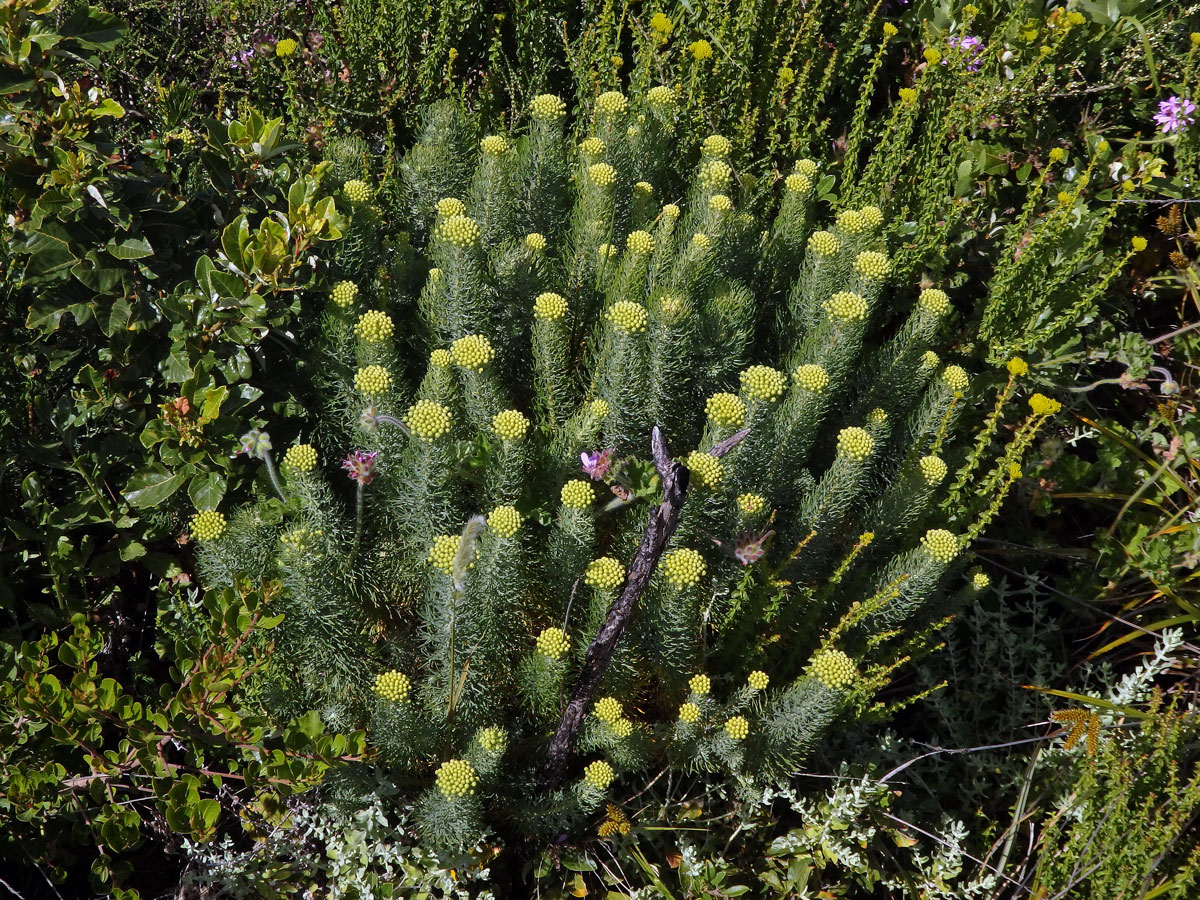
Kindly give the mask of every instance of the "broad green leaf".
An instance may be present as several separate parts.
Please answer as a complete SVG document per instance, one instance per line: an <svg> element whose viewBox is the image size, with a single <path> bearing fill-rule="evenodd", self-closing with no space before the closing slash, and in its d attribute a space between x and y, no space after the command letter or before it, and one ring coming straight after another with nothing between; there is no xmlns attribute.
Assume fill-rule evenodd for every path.
<svg viewBox="0 0 1200 900"><path fill-rule="evenodd" d="M127 501L136 508L143 509L156 506L169 498L183 486L190 474L190 470L182 470L171 473L159 467L137 473L131 477L123 492Z"/></svg>
<svg viewBox="0 0 1200 900"><path fill-rule="evenodd" d="M188 486L188 494L195 508L200 510L217 508L224 496L226 489L226 481L221 475L215 472L202 472L193 476Z"/></svg>
<svg viewBox="0 0 1200 900"><path fill-rule="evenodd" d="M129 238L121 242L109 242L105 248L113 257L124 260L139 259L153 256L155 251L148 241L143 238Z"/></svg>

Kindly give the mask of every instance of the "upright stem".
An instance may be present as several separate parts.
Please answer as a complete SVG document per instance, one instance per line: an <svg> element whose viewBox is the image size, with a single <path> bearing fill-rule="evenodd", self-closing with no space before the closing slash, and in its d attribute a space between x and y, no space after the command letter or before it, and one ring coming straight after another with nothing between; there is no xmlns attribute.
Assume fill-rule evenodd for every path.
<svg viewBox="0 0 1200 900"><path fill-rule="evenodd" d="M281 483L271 455L269 451L262 453L262 458L264 462L272 485L279 497L286 502L287 498Z"/></svg>
<svg viewBox="0 0 1200 900"><path fill-rule="evenodd" d="M353 563L359 548L362 530L363 518L363 507L364 485L359 481L356 490L356 509L355 522L356 526L355 531L350 558L351 563Z"/></svg>

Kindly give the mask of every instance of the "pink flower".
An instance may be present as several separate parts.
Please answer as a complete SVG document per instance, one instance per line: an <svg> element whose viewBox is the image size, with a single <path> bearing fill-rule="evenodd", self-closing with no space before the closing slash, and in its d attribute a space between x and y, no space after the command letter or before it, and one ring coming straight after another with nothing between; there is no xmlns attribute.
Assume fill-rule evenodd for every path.
<svg viewBox="0 0 1200 900"><path fill-rule="evenodd" d="M1196 104L1188 99L1174 96L1159 103L1159 111L1153 115L1155 122L1161 126L1162 133L1167 134L1174 132L1180 132L1195 121Z"/></svg>
<svg viewBox="0 0 1200 900"><path fill-rule="evenodd" d="M581 453L580 458L583 472L594 480L603 480L611 468L611 458L616 448L607 448L595 454Z"/></svg>
<svg viewBox="0 0 1200 900"><path fill-rule="evenodd" d="M378 452L354 451L342 463L342 468L348 472L349 477L361 486L369 485L375 479L375 462Z"/></svg>
<svg viewBox="0 0 1200 900"><path fill-rule="evenodd" d="M749 565L759 560L765 553L765 544L773 535L774 531L767 531L758 536L752 531L739 533L734 553L736 557L744 566Z"/></svg>

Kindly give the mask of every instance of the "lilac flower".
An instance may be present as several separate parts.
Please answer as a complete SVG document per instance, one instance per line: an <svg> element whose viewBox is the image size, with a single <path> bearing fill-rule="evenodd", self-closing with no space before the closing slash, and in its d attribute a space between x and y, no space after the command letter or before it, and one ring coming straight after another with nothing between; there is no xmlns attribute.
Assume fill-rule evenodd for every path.
<svg viewBox="0 0 1200 900"><path fill-rule="evenodd" d="M581 453L580 458L583 472L594 480L603 480L611 468L611 458L616 448L608 448L593 454Z"/></svg>
<svg viewBox="0 0 1200 900"><path fill-rule="evenodd" d="M251 49L244 49L233 54L231 58L231 68L236 69L243 68L247 68L254 57L254 51Z"/></svg>
<svg viewBox="0 0 1200 900"><path fill-rule="evenodd" d="M1159 110L1153 117L1156 123L1160 125L1162 133L1167 134L1174 132L1180 132L1195 121L1196 104L1188 99L1174 96L1159 103Z"/></svg>
<svg viewBox="0 0 1200 900"><path fill-rule="evenodd" d="M375 478L375 462L378 452L354 451L342 462L342 468L346 470L350 478L355 481L361 486L369 485Z"/></svg>
<svg viewBox="0 0 1200 900"><path fill-rule="evenodd" d="M752 564L761 558L765 553L765 542L773 536L774 531L765 531L760 536L751 531L739 533L734 553L736 557L743 566Z"/></svg>
<svg viewBox="0 0 1200 900"><path fill-rule="evenodd" d="M958 37L951 37L948 42L950 48L960 50L969 55L968 70L974 72L980 69L982 62L979 57L983 48L982 38L968 35ZM942 60L943 66L947 60Z"/></svg>

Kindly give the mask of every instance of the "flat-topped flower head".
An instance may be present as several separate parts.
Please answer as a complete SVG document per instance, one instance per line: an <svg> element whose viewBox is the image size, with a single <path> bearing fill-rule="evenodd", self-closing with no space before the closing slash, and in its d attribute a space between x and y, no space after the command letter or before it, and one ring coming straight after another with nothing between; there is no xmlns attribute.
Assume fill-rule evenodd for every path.
<svg viewBox="0 0 1200 900"><path fill-rule="evenodd" d="M545 321L554 321L562 319L566 315L568 308L567 300L555 292L543 292L536 297L534 303L534 312L535 318Z"/></svg>
<svg viewBox="0 0 1200 900"><path fill-rule="evenodd" d="M648 314L645 307L635 302L627 300L620 300L608 307L605 318L619 331L629 334L635 334L644 331L648 324Z"/></svg>
<svg viewBox="0 0 1200 900"><path fill-rule="evenodd" d="M530 425L529 419L517 410L505 410L496 414L492 420L492 428L495 434L505 441L516 441L524 438Z"/></svg>
<svg viewBox="0 0 1200 900"><path fill-rule="evenodd" d="M427 443L431 443L449 432L452 424L452 417L449 409L443 405L429 400L421 399L410 407L405 418L406 424L419 439Z"/></svg>
<svg viewBox="0 0 1200 900"><path fill-rule="evenodd" d="M944 314L949 308L949 296L943 291L936 288L930 288L922 291L918 298L919 307L930 314L939 316Z"/></svg>
<svg viewBox="0 0 1200 900"><path fill-rule="evenodd" d="M937 50L932 48L928 48L923 51L923 56L928 66L933 66L937 65L941 62L942 54Z"/></svg>
<svg viewBox="0 0 1200 900"><path fill-rule="evenodd" d="M843 651L831 649L820 652L812 663L811 669L813 676L827 686L834 689L842 689L852 684L857 676L857 671L853 662Z"/></svg>
<svg viewBox="0 0 1200 900"><path fill-rule="evenodd" d="M634 191L638 196L648 198L652 197L654 192L653 185L645 181L640 181L634 184Z"/></svg>
<svg viewBox="0 0 1200 900"><path fill-rule="evenodd" d="M675 204L669 203L662 206L661 214L664 219L671 220L677 219L680 214L680 208Z"/></svg>
<svg viewBox="0 0 1200 900"><path fill-rule="evenodd" d="M690 702L685 702L679 707L678 716L680 720L688 724L693 724L699 719L700 713L700 707L694 703Z"/></svg>
<svg viewBox="0 0 1200 900"><path fill-rule="evenodd" d="M652 88L647 92L647 100L652 107L660 112L670 112L674 107L677 100L676 93L672 87L660 85Z"/></svg>
<svg viewBox="0 0 1200 900"><path fill-rule="evenodd" d="M622 717L613 722L609 723L609 727L618 737L625 738L629 737L632 733L633 729L633 724L631 720Z"/></svg>
<svg viewBox="0 0 1200 900"><path fill-rule="evenodd" d="M1131 240L1131 247L1134 252L1141 252L1147 249L1148 243L1146 238L1141 236L1134 236Z"/></svg>
<svg viewBox="0 0 1200 900"><path fill-rule="evenodd" d="M727 734L733 741L740 741L746 738L749 733L749 723L743 716L734 716L726 721L724 727Z"/></svg>
<svg viewBox="0 0 1200 900"><path fill-rule="evenodd" d="M628 235L627 240L627 248L631 253L643 255L649 254L653 252L655 248L655 242L653 237L647 232L643 230L635 230Z"/></svg>
<svg viewBox="0 0 1200 900"><path fill-rule="evenodd" d="M931 370L935 368L939 365L940 361L938 354L931 350L924 352L920 360L921 369L925 371Z"/></svg>
<svg viewBox="0 0 1200 900"><path fill-rule="evenodd" d="M610 411L609 403L602 399L595 399L590 402L588 409L591 415L597 418L602 419L606 418Z"/></svg>
<svg viewBox="0 0 1200 900"><path fill-rule="evenodd" d="M607 163L596 163L588 166L587 170L588 176L591 182L601 187L610 187L615 183L617 175L616 169Z"/></svg>
<svg viewBox="0 0 1200 900"><path fill-rule="evenodd" d="M203 510L194 514L191 518L189 528L192 537L198 541L214 541L222 535L226 526L226 520L223 514L215 510Z"/></svg>
<svg viewBox="0 0 1200 900"><path fill-rule="evenodd" d="M606 696L601 698L595 703L593 713L602 721L610 724L621 718L623 714L623 708L621 702L610 696Z"/></svg>
<svg viewBox="0 0 1200 900"><path fill-rule="evenodd" d="M869 433L865 429L857 427L848 427L841 430L838 435L837 444L839 454L860 461L868 457L873 450L874 441Z"/></svg>
<svg viewBox="0 0 1200 900"><path fill-rule="evenodd" d="M869 412L867 418L868 423L877 427L885 424L888 420L888 416L885 410L879 407L875 407Z"/></svg>
<svg viewBox="0 0 1200 900"><path fill-rule="evenodd" d="M758 513L765 509L766 501L762 495L748 492L739 495L736 502L740 511L747 515L753 515Z"/></svg>
<svg viewBox="0 0 1200 900"><path fill-rule="evenodd" d="M707 696L711 689L711 681L708 675L702 674L698 674L689 679L688 683L689 689L695 696Z"/></svg>
<svg viewBox="0 0 1200 900"><path fill-rule="evenodd" d="M531 232L525 236L523 243L526 248L533 252L541 252L545 250L547 246L546 238L542 234L535 232Z"/></svg>
<svg viewBox="0 0 1200 900"><path fill-rule="evenodd" d="M947 475L947 465L941 458L935 455L928 455L922 457L918 462L918 467L922 477L926 484L932 486L940 483Z"/></svg>
<svg viewBox="0 0 1200 900"><path fill-rule="evenodd" d="M323 530L298 527L281 535L280 541L285 551L298 556L310 554L317 549L319 540L323 534Z"/></svg>
<svg viewBox="0 0 1200 900"><path fill-rule="evenodd" d="M361 205L367 203L371 198L371 191L368 185L361 180L355 179L343 183L343 192L347 200L353 205Z"/></svg>
<svg viewBox="0 0 1200 900"><path fill-rule="evenodd" d="M701 61L709 59L713 56L713 49L710 43L706 40L700 39L687 45L687 49L691 54L694 60Z"/></svg>
<svg viewBox="0 0 1200 900"><path fill-rule="evenodd" d="M450 349L455 362L459 367L476 372L481 371L495 356L494 350L489 340L484 336L475 334L465 336L454 341Z"/></svg>
<svg viewBox="0 0 1200 900"><path fill-rule="evenodd" d="M697 232L691 237L690 246L696 250L703 251L709 249L711 245L711 240L707 234Z"/></svg>
<svg viewBox="0 0 1200 900"><path fill-rule="evenodd" d="M818 163L810 159L804 158L796 161L794 165L794 172L811 179L818 173L819 169Z"/></svg>
<svg viewBox="0 0 1200 900"><path fill-rule="evenodd" d="M602 243L597 249L597 254L602 262L615 258L618 254L617 248L613 245L609 243Z"/></svg>
<svg viewBox="0 0 1200 900"><path fill-rule="evenodd" d="M369 396L381 395L387 392L391 386L391 377L386 369L378 365L369 365L358 370L354 379L355 388L362 393Z"/></svg>
<svg viewBox="0 0 1200 900"><path fill-rule="evenodd" d="M679 588L696 585L706 572L706 565L704 559L696 550L689 548L682 548L667 553L662 560L664 574L668 582L675 587Z"/></svg>
<svg viewBox="0 0 1200 900"><path fill-rule="evenodd" d="M480 149L486 156L495 157L502 156L508 152L510 148L508 141L502 135L491 135L483 138L480 143Z"/></svg>
<svg viewBox="0 0 1200 900"><path fill-rule="evenodd" d="M837 254L840 248L840 241L834 234L828 231L819 230L812 233L808 239L807 246L810 251L820 256L831 257Z"/></svg>
<svg viewBox="0 0 1200 900"><path fill-rule="evenodd" d="M462 797L473 793L478 782L478 776L473 766L467 760L456 759L441 763L436 773L436 783L439 790L443 795L449 798Z"/></svg>
<svg viewBox="0 0 1200 900"><path fill-rule="evenodd" d="M732 171L729 165L719 158L703 161L699 168L698 178L701 185L709 191L718 191L724 189L730 182L732 175Z"/></svg>
<svg viewBox="0 0 1200 900"><path fill-rule="evenodd" d="M913 104L917 98L917 91L912 88L900 88L898 91L898 96L902 103L907 104Z"/></svg>
<svg viewBox="0 0 1200 900"><path fill-rule="evenodd" d="M330 293L330 299L338 306L342 308L346 308L354 303L358 295L359 291L358 286L353 281L341 281L334 285Z"/></svg>
<svg viewBox="0 0 1200 900"><path fill-rule="evenodd" d="M669 35L673 30L674 26L670 18L661 12L657 12L651 18L649 23L652 30L662 35Z"/></svg>
<svg viewBox="0 0 1200 900"><path fill-rule="evenodd" d="M709 198L709 209L715 212L727 213L733 210L733 202L726 194L715 194Z"/></svg>
<svg viewBox="0 0 1200 900"><path fill-rule="evenodd" d="M955 558L961 549L958 537L948 530L942 529L929 529L921 539L922 548L930 558L939 563L946 564Z"/></svg>
<svg viewBox="0 0 1200 900"><path fill-rule="evenodd" d="M723 427L739 427L745 422L746 407L741 398L734 394L726 392L719 392L709 397L706 402L705 408L708 419L716 425Z"/></svg>
<svg viewBox="0 0 1200 900"><path fill-rule="evenodd" d="M584 770L584 780L588 786L596 790L605 790L615 778L615 773L610 764L602 760L597 760L587 765Z"/></svg>
<svg viewBox="0 0 1200 900"><path fill-rule="evenodd" d="M806 176L797 172L787 176L785 180L785 189L788 193L797 194L807 194L812 188L812 181Z"/></svg>
<svg viewBox="0 0 1200 900"><path fill-rule="evenodd" d="M375 461L378 455L378 451L353 451L342 462L341 466L347 473L348 477L362 487L369 485L374 479L376 475L375 468Z"/></svg>
<svg viewBox="0 0 1200 900"><path fill-rule="evenodd" d="M955 365L949 365L943 371L941 376L944 383L953 390L957 392L961 392L965 390L969 384L969 377L966 372L962 367Z"/></svg>
<svg viewBox="0 0 1200 900"><path fill-rule="evenodd" d="M466 206L460 199L453 197L447 197L438 201L436 205L436 209L438 216L445 218L462 215L466 215Z"/></svg>
<svg viewBox="0 0 1200 900"><path fill-rule="evenodd" d="M991 583L990 577L984 572L980 570L976 570L971 575L971 585L974 590L981 591L989 587Z"/></svg>
<svg viewBox="0 0 1200 900"><path fill-rule="evenodd" d="M435 538L427 558L430 564L449 575L453 570L454 562L462 543L462 535L440 535Z"/></svg>
<svg viewBox="0 0 1200 900"><path fill-rule="evenodd" d="M884 217L882 212L877 206L865 206L858 211L860 215L866 223L869 228L874 229L882 225Z"/></svg>
<svg viewBox="0 0 1200 900"><path fill-rule="evenodd" d="M719 459L710 454L697 451L691 451L686 459L685 463L692 475L701 484L710 489L717 488L724 477L724 469Z"/></svg>
<svg viewBox="0 0 1200 900"><path fill-rule="evenodd" d="M298 43L293 39L289 38L285 38L276 42L275 49L276 56L280 58L287 58L292 56L298 48Z"/></svg>
<svg viewBox="0 0 1200 900"><path fill-rule="evenodd" d="M714 134L708 137L702 142L701 149L702 155L706 157L721 158L728 156L732 151L732 144L726 137Z"/></svg>
<svg viewBox="0 0 1200 900"><path fill-rule="evenodd" d="M543 121L555 122L564 118L566 114L566 104L561 98L553 94L546 93L535 96L530 104L530 114L533 119Z"/></svg>
<svg viewBox="0 0 1200 900"><path fill-rule="evenodd" d="M1050 150L1048 156L1050 162L1055 163L1060 163L1065 161L1067 157L1067 153L1066 150L1060 147L1055 147Z"/></svg>
<svg viewBox="0 0 1200 900"><path fill-rule="evenodd" d="M750 688L755 691L761 691L766 689L769 683L769 677L764 671L758 670L754 670L749 675L747 679L747 683Z"/></svg>
<svg viewBox="0 0 1200 900"><path fill-rule="evenodd" d="M513 537L519 529L522 523L522 517L515 507L508 505L502 505L493 509L488 515L487 519L488 527L498 536L505 539Z"/></svg>
<svg viewBox="0 0 1200 900"><path fill-rule="evenodd" d="M428 275L429 283L434 284L440 282L443 276L443 272L440 268L434 267L429 270Z"/></svg>
<svg viewBox="0 0 1200 900"><path fill-rule="evenodd" d="M289 448L284 457L284 464L291 469L298 472L311 472L316 466L318 459L317 450L311 444L298 444Z"/></svg>
<svg viewBox="0 0 1200 900"><path fill-rule="evenodd" d="M446 219L440 226L440 235L452 245L462 248L473 246L478 242L480 235L480 228L474 219L464 215L455 215Z"/></svg>
<svg viewBox="0 0 1200 900"><path fill-rule="evenodd" d="M548 658L557 660L563 658L570 649L570 642L568 637L562 629L555 627L550 627L543 630L538 636L536 642L537 651Z"/></svg>
<svg viewBox="0 0 1200 900"><path fill-rule="evenodd" d="M866 232L870 227L868 220L859 210L845 210L836 216L836 225L844 234L857 235Z"/></svg>
<svg viewBox="0 0 1200 900"><path fill-rule="evenodd" d="M851 291L841 291L834 294L822 305L831 317L841 322L857 322L865 319L868 311L866 300L862 295Z"/></svg>
<svg viewBox="0 0 1200 900"><path fill-rule="evenodd" d="M1040 393L1036 393L1029 398L1028 402L1032 412L1037 415L1051 415L1060 411L1062 407L1061 403Z"/></svg>
<svg viewBox="0 0 1200 900"><path fill-rule="evenodd" d="M753 365L742 371L739 376L742 393L752 401L774 401L782 394L786 386L785 376L779 370L763 365Z"/></svg>
<svg viewBox="0 0 1200 900"><path fill-rule="evenodd" d="M617 91L608 91L601 94L596 101L596 109L599 113L607 115L617 115L625 113L628 108L628 100L623 94Z"/></svg>
<svg viewBox="0 0 1200 900"><path fill-rule="evenodd" d="M507 745L507 736L504 729L494 726L483 729L478 736L479 744L484 751L493 755L498 755L502 754Z"/></svg>
<svg viewBox="0 0 1200 900"><path fill-rule="evenodd" d="M442 348L431 351L430 358L430 365L435 368L448 368L453 362L453 356L449 350Z"/></svg>
<svg viewBox="0 0 1200 900"><path fill-rule="evenodd" d="M560 492L560 498L563 505L569 508L585 508L590 506L594 503L596 495L593 487L588 481L573 479L565 483Z"/></svg>
<svg viewBox="0 0 1200 900"><path fill-rule="evenodd" d="M1026 361L1018 357L1014 357L1006 363L1006 368L1010 375L1014 377L1021 377L1027 375L1029 371L1029 367Z"/></svg>
<svg viewBox="0 0 1200 900"><path fill-rule="evenodd" d="M611 590L621 585L625 579L625 568L614 558L605 556L592 561L587 567L584 577L585 585L604 590Z"/></svg>
<svg viewBox="0 0 1200 900"><path fill-rule="evenodd" d="M581 153L585 156L595 157L602 156L606 151L606 145L604 141L598 137L594 136L589 136L580 143L579 148Z"/></svg>
<svg viewBox="0 0 1200 900"><path fill-rule="evenodd" d="M391 670L386 672L379 674L375 680L373 691L383 699L392 702L406 702L411 686L409 678L404 674L396 670Z"/></svg>
<svg viewBox="0 0 1200 900"><path fill-rule="evenodd" d="M387 314L377 310L371 310L361 315L355 326L355 333L360 339L370 343L380 343L390 338L394 330L392 319Z"/></svg>
<svg viewBox="0 0 1200 900"><path fill-rule="evenodd" d="M817 364L802 364L793 372L793 378L796 384L802 389L814 393L820 393L828 386L829 378L827 371L821 366Z"/></svg>
<svg viewBox="0 0 1200 900"><path fill-rule="evenodd" d="M890 262L885 254L875 251L865 251L858 254L854 263L855 270L861 278L872 280L879 280L887 276L892 268Z"/></svg>

